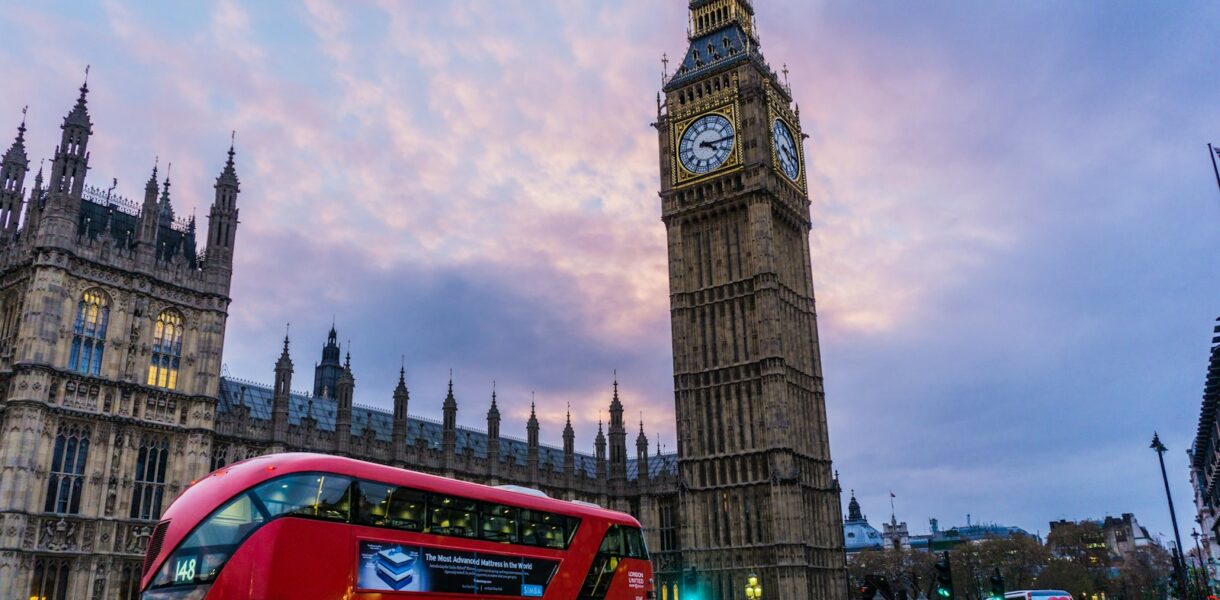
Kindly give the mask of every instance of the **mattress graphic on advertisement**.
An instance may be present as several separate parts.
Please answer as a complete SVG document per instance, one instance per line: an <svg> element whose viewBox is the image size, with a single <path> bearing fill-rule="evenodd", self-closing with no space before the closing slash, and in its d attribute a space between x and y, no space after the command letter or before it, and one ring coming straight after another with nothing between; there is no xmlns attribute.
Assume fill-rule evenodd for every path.
<svg viewBox="0 0 1220 600"><path fill-rule="evenodd" d="M401 547L393 547L380 550L376 555L376 569L380 578L394 590L400 590L414 579L414 573L415 555L404 552Z"/></svg>

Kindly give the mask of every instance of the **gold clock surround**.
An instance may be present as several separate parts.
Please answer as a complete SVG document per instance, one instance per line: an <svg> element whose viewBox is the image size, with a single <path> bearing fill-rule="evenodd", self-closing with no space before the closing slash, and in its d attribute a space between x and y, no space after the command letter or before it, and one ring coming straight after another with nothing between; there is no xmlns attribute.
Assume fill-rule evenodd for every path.
<svg viewBox="0 0 1220 600"><path fill-rule="evenodd" d="M785 175L779 162L778 149L773 135L769 133L768 137L771 154L771 161L772 167L780 179L795 186L803 193L807 193L807 182L806 178L807 168L803 147L803 135L799 127L799 120L798 115L789 109L787 101L775 90L770 85L766 85L766 92L768 112L768 131L773 131L774 122L778 119L783 121L791 133L796 148L799 169L798 177L794 180Z"/></svg>
<svg viewBox="0 0 1220 600"><path fill-rule="evenodd" d="M670 131L670 147L672 158L674 179L673 183L674 187L683 186L706 178L720 175L742 167L740 135L741 130L736 102L730 102L716 108L691 115L683 119L675 121ZM719 115L728 120L732 125L735 137L732 149L729 155L720 166L706 173L695 173L687 169L680 159L678 150L681 137L689 126L699 119L709 115Z"/></svg>

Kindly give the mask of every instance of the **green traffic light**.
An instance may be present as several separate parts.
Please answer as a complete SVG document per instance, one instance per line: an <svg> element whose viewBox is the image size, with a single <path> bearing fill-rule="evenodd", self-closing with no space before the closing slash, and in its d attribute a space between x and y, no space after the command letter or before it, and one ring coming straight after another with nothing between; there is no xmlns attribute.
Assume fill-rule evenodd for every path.
<svg viewBox="0 0 1220 600"><path fill-rule="evenodd" d="M948 589L944 588L939 588L938 587L937 592L939 596L947 598L951 596L951 592Z"/></svg>

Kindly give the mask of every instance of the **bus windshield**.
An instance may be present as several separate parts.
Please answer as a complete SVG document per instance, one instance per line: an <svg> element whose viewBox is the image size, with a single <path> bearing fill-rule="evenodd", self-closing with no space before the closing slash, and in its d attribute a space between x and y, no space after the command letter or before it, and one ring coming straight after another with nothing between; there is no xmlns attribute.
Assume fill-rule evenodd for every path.
<svg viewBox="0 0 1220 600"><path fill-rule="evenodd" d="M271 480L241 494L227 502L201 523L164 563L152 583L153 587L207 583L214 579L224 564L244 539L272 518L284 515L296 515L329 520L346 520L349 515L348 491L351 485L351 479L338 476L321 474L302 474Z"/></svg>

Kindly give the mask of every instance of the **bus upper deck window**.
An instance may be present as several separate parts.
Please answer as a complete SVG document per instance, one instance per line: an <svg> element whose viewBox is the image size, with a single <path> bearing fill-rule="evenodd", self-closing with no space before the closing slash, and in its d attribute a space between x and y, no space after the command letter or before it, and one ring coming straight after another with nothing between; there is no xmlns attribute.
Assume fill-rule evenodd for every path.
<svg viewBox="0 0 1220 600"><path fill-rule="evenodd" d="M624 555L633 558L648 558L641 530L633 527L619 527L623 535Z"/></svg>
<svg viewBox="0 0 1220 600"><path fill-rule="evenodd" d="M608 530L598 552L614 556L620 556L624 555L624 549L621 528L613 524Z"/></svg>
<svg viewBox="0 0 1220 600"><path fill-rule="evenodd" d="M290 476L269 481L255 488L254 492L272 517L287 514L332 520L347 521L350 515L350 494L351 480L343 477L325 474L307 474Z"/></svg>
<svg viewBox="0 0 1220 600"><path fill-rule="evenodd" d="M428 532L439 535L447 535L463 537L478 537L477 525L478 515L475 501L463 498L431 494L428 497Z"/></svg>
<svg viewBox="0 0 1220 600"><path fill-rule="evenodd" d="M481 523L481 539L506 543L519 543L518 520L519 516L517 508L505 505L491 504L484 504L482 508Z"/></svg>
<svg viewBox="0 0 1220 600"><path fill-rule="evenodd" d="M356 498L356 511L358 522L365 524L380 526L386 525L386 519L389 509L389 500L391 493L395 490L394 486L363 481L358 483Z"/></svg>

